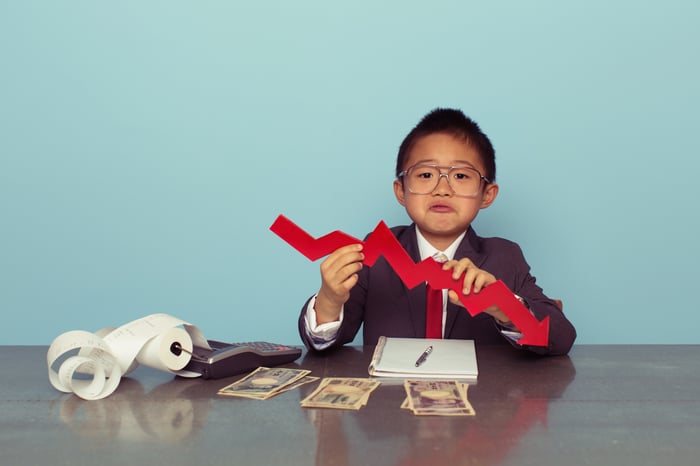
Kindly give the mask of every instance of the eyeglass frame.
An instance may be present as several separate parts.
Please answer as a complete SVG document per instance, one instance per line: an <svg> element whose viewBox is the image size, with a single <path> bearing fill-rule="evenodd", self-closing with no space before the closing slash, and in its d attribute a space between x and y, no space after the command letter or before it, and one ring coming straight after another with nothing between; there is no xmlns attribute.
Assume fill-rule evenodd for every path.
<svg viewBox="0 0 700 466"><path fill-rule="evenodd" d="M419 162L398 173L397 179L402 178L402 184L404 183L403 178L408 172L417 167L421 166L438 169L438 178L433 189L429 192L425 193L417 193L413 191L406 185L405 185L409 192L413 194L423 195L430 194L436 190L440 183L440 178L444 176L446 179L448 185L454 194L456 196L460 197L473 198L477 196L479 191L478 191L471 195L466 195L458 194L452 186L450 182L450 174L453 169L464 168L475 171L479 175L480 189L481 187L481 182L485 181L487 185L492 183L492 181L481 174L479 170L472 166L467 165L447 166L442 166L435 164L428 164ZM442 169L447 169L447 172L443 172Z"/></svg>

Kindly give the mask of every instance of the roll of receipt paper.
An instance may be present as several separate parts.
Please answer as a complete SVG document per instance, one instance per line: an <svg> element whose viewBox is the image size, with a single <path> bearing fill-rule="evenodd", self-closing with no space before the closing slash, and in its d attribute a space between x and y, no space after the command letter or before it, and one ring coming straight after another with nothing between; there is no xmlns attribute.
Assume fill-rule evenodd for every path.
<svg viewBox="0 0 700 466"><path fill-rule="evenodd" d="M197 377L201 374L183 370L190 360L193 346L210 349L209 344L199 329L191 324L169 315L160 313L151 315L135 320L115 329L104 329L93 333L80 330L70 331L60 335L50 345L47 355L47 363L50 383L59 391L72 393L86 400L95 400L105 398L116 390L122 377L133 370L140 364L185 377Z"/></svg>

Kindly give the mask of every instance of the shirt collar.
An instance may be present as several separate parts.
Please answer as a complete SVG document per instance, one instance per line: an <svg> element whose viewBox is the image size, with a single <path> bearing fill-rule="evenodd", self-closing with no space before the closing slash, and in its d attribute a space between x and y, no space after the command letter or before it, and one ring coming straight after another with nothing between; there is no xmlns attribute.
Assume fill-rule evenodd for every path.
<svg viewBox="0 0 700 466"><path fill-rule="evenodd" d="M441 251L433 247L424 237L416 225L416 234L420 257L421 261L440 253L444 254L449 260L453 259L459 245L463 239L467 231L464 232L455 239L445 251Z"/></svg>

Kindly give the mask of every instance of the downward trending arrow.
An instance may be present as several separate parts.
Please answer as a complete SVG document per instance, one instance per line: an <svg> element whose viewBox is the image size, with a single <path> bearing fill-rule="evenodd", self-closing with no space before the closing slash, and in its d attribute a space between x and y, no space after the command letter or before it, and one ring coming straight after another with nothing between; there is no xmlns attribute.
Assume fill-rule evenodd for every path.
<svg viewBox="0 0 700 466"><path fill-rule="evenodd" d="M427 281L433 288L448 289L455 291L469 313L474 316L495 305L516 325L523 335L518 344L537 346L547 346L549 331L549 316L540 322L524 307L503 282L499 280L483 289L478 293L463 294L460 280L452 280L452 271L442 269L442 265L429 258L416 264L409 256L384 222L380 222L364 243L360 240L340 231L335 231L316 239L303 230L286 217L280 214L269 229L280 237L310 260L314 261L329 254L340 247L351 244L363 244L364 264L371 266L382 255L409 289Z"/></svg>

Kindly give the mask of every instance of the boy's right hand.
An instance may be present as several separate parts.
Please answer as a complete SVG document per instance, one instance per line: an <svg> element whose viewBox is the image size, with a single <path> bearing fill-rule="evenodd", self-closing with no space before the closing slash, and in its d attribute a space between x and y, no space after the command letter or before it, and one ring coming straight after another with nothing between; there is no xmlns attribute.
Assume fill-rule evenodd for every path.
<svg viewBox="0 0 700 466"><path fill-rule="evenodd" d="M314 307L317 323L321 324L338 320L343 305L349 298L351 289L359 280L358 272L362 269L362 262L364 258L362 251L363 244L353 244L339 248L332 253L321 263L320 268L322 280L321 288L317 295Z"/></svg>

